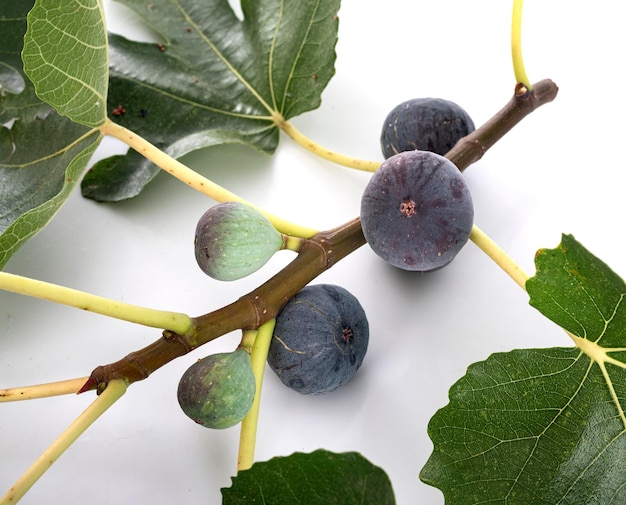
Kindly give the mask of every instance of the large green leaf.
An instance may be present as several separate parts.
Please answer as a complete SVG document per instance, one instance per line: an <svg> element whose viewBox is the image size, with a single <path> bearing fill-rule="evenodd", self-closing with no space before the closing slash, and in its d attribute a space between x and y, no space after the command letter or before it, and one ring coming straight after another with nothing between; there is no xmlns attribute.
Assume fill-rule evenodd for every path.
<svg viewBox="0 0 626 505"><path fill-rule="evenodd" d="M3 3L0 15L0 232L0 269L4 266L14 252L29 238L46 225L64 202L78 181L101 137L98 131L76 123L58 114L55 109L37 97L32 83L24 73L20 55L27 26L27 14L34 2L11 0Z"/></svg>
<svg viewBox="0 0 626 505"><path fill-rule="evenodd" d="M393 505L395 500L390 481L385 472L371 463L359 454L351 452L338 454L323 450L319 450L308 454L296 453L286 457L276 457L267 462L255 463L251 469L240 472L234 479L231 487L222 489L223 505L373 505Z"/></svg>
<svg viewBox="0 0 626 505"><path fill-rule="evenodd" d="M536 258L537 273L527 283L531 304L552 320L571 332L575 347L538 350L519 350L492 356L485 361L471 366L464 377L450 389L450 403L433 417L428 427L435 449L421 473L422 480L441 489L448 505L485 503L502 504L626 504L626 419L623 402L626 395L626 308L622 305L626 284L603 263L570 236L564 235L560 247L538 251Z"/></svg>
<svg viewBox="0 0 626 505"><path fill-rule="evenodd" d="M270 154L275 150L279 137L276 123L320 106L321 93L334 73L335 49L337 38L339 0L242 0L244 19L239 19L226 0L123 0L125 4L137 12L162 38L162 43L140 43L115 35L109 35L110 63L109 111L115 111L114 120L152 142L172 156L177 157L198 148L225 143L243 143ZM152 164L131 151L127 157L94 168L84 186L84 194L95 199L113 201L133 196L159 172Z"/></svg>

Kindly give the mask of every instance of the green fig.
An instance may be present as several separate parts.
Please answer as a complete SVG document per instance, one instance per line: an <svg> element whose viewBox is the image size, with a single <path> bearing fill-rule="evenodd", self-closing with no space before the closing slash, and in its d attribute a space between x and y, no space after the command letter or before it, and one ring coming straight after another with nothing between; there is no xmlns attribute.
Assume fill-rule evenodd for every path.
<svg viewBox="0 0 626 505"><path fill-rule="evenodd" d="M216 429L224 429L234 426L244 418L250 409L255 395L256 384L251 365L250 353L243 349L239 349L233 352L220 353L208 356L194 363L182 376L178 388L178 401L185 414L195 422L206 427Z"/></svg>
<svg viewBox="0 0 626 505"><path fill-rule="evenodd" d="M268 219L255 209L248 205L236 202L228 202L213 206L200 218L197 225L194 244L196 261L201 269L212 278L225 281L240 279L258 270L279 250L283 247L283 236L274 227Z"/></svg>

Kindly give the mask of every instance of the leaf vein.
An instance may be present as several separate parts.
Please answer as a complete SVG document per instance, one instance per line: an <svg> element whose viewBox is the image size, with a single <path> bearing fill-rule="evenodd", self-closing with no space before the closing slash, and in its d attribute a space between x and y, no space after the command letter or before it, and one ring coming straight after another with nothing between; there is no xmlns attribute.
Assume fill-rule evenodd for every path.
<svg viewBox="0 0 626 505"><path fill-rule="evenodd" d="M209 47L222 62L226 67L239 81L270 114L274 111L272 108L257 91L222 53L217 46L193 20L189 14L178 0L171 0L172 4L176 7L183 16L188 24Z"/></svg>
<svg viewBox="0 0 626 505"><path fill-rule="evenodd" d="M594 362L591 359L588 367L577 388L563 407L559 409L556 415L550 421L541 432L536 435L535 439L535 443L532 449L529 453L520 470L515 478L515 483L517 484L522 474L528 465L535 453L541 439L546 433L549 428L553 426L560 417L572 403L583 387L583 386L591 371ZM507 501L516 485L510 487L505 499ZM581 352L578 357L577 360L585 354Z"/></svg>
<svg viewBox="0 0 626 505"><path fill-rule="evenodd" d="M93 129L88 131L84 134L62 148L45 156L32 160L27 163L16 164L12 164L0 163L0 168L7 168L20 169L25 168L29 166L37 164L64 154L64 153L69 152L72 148L80 143L85 139L94 133L95 129Z"/></svg>
<svg viewBox="0 0 626 505"><path fill-rule="evenodd" d="M268 121L272 120L272 116L260 116L235 112L217 108L170 93L161 88L149 84L144 81L139 80L112 69L110 75L119 77L134 83L139 87L145 88L167 98L181 103L227 116L239 118L263 120Z"/></svg>
<svg viewBox="0 0 626 505"><path fill-rule="evenodd" d="M317 0L315 7L311 16L311 20L308 24L307 30L298 50L297 55L292 64L292 68L290 70L285 87L281 105L280 112L283 113L287 99L289 95L289 90L292 80L303 50L307 43L308 38L320 5L320 0Z"/></svg>

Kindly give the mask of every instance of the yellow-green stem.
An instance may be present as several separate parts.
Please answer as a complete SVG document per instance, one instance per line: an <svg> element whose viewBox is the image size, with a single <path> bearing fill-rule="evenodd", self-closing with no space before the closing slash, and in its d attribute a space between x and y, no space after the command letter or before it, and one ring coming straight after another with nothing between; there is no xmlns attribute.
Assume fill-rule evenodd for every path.
<svg viewBox="0 0 626 505"><path fill-rule="evenodd" d="M511 46L512 60L516 82L524 85L529 92L533 90L533 87L526 73L522 52L522 22L523 0L513 0L513 9L511 35Z"/></svg>
<svg viewBox="0 0 626 505"><path fill-rule="evenodd" d="M112 405L125 393L128 384L119 378L109 382L106 388L60 436L51 444L31 466L15 483L0 500L0 505L15 505L33 485L72 444Z"/></svg>
<svg viewBox="0 0 626 505"><path fill-rule="evenodd" d="M0 403L5 402L36 399L77 393L85 383L89 377L78 378L55 382L15 388L0 389Z"/></svg>
<svg viewBox="0 0 626 505"><path fill-rule="evenodd" d="M263 379L267 355L273 332L275 323L274 318L266 323L259 327L254 343L251 356L252 362L252 367L256 383L256 391L252 406L250 410L242 422L241 428L237 469L239 471L249 469L254 462L254 455L262 386Z"/></svg>
<svg viewBox="0 0 626 505"><path fill-rule="evenodd" d="M474 225L469 239L476 245L513 279L522 289L526 290L525 284L529 277L516 262L480 229Z"/></svg>
<svg viewBox="0 0 626 505"><path fill-rule="evenodd" d="M322 158L340 165L359 170L369 172L375 172L380 166L380 162L364 160L351 157L341 154L325 148L308 138L298 130L288 121L278 119L274 119L277 126L281 129L291 138L297 143L309 151Z"/></svg>
<svg viewBox="0 0 626 505"><path fill-rule="evenodd" d="M299 252L305 242L305 238L289 236L283 234L283 242L282 249L285 250L291 250L289 251Z"/></svg>
<svg viewBox="0 0 626 505"><path fill-rule="evenodd" d="M526 281L530 278L515 261L506 253L490 238L480 229L474 225L469 239L476 245L499 266L526 292ZM595 359L589 352L589 346L586 341L563 329L568 336L574 343L578 347Z"/></svg>
<svg viewBox="0 0 626 505"><path fill-rule="evenodd" d="M317 230L301 226L267 212L215 183L173 158L133 132L107 119L105 123L100 129L103 134L112 136L122 141L163 170L198 191L219 202L226 202L230 201L244 203L253 207L265 215L279 232L308 239L316 234Z"/></svg>
<svg viewBox="0 0 626 505"><path fill-rule="evenodd" d="M119 319L151 327L169 330L176 333L183 334L191 329L193 323L189 316L183 313L165 311L138 306L114 300L66 287L5 272L0 272L0 289L62 304Z"/></svg>
<svg viewBox="0 0 626 505"><path fill-rule="evenodd" d="M240 349L244 349L250 354L252 354L253 347L259 330L253 329L247 329L242 331L242 338L240 343L238 347Z"/></svg>

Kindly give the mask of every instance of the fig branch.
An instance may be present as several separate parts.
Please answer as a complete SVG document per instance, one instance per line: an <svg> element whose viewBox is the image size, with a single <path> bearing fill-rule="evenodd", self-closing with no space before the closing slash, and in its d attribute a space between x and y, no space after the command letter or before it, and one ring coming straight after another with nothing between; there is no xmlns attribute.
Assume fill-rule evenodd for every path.
<svg viewBox="0 0 626 505"><path fill-rule="evenodd" d="M162 337L141 350L131 353L117 362L97 367L79 392L95 389L101 392L112 379L122 379L130 383L144 379L160 367L202 345L232 331L254 329L275 318L280 309L299 291L319 275L365 243L359 217L331 230L320 232L305 241L296 258L282 270L259 287L229 305L193 319L192 329L182 334L164 330ZM460 141L446 156L462 171L480 158L492 146L526 116L542 105L550 102L557 96L558 88L551 80L544 80L535 84L533 91L529 91L527 87L518 85L512 98L498 113L480 128Z"/></svg>
<svg viewBox="0 0 626 505"><path fill-rule="evenodd" d="M532 91L524 84L518 83L515 88L514 95L506 105L487 122L469 135L461 139L446 155L461 171L477 161L500 139L525 117L539 107L554 100L558 92L558 88L553 81L546 79L535 84Z"/></svg>
<svg viewBox="0 0 626 505"><path fill-rule="evenodd" d="M332 230L319 233L310 239L306 240L295 259L281 271L257 288L231 304L209 313L192 319L193 325L191 330L183 334L165 331L160 339L148 346L125 357L117 362L95 368L89 379L79 392L97 388L100 392L110 380L121 377L130 383L147 378L156 369L202 345L230 332L240 329L245 330L257 328L275 317L282 306L313 279L365 243L359 219L355 219Z"/></svg>

